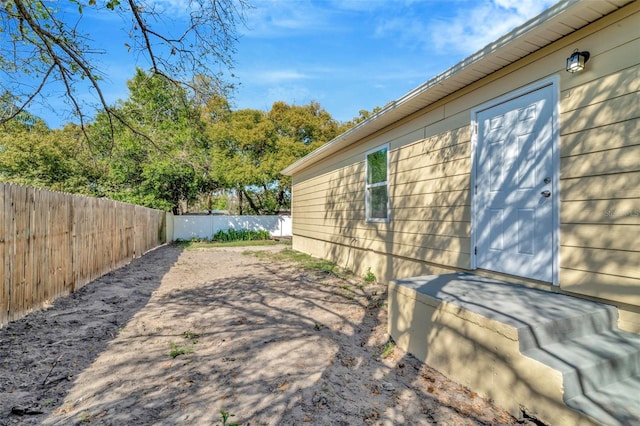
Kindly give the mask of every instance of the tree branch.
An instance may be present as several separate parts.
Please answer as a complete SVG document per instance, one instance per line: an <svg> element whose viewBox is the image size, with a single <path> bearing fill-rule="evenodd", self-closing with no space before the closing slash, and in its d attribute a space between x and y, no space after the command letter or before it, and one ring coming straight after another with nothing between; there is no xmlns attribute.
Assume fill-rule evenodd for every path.
<svg viewBox="0 0 640 426"><path fill-rule="evenodd" d="M23 111L24 111L27 106L41 91L50 75L55 68L55 65L52 65L47 71L41 81L39 85L29 97L21 105L17 107L14 113L12 113L6 117L0 117L0 124L3 124L13 119Z"/></svg>
<svg viewBox="0 0 640 426"><path fill-rule="evenodd" d="M0 0L0 17L3 33L9 37L0 43L0 71L3 75L0 88L15 100L18 109L0 118L0 124L11 120L34 103L39 95L44 97L47 85L57 80L69 103L69 108L78 121L84 135L89 143L86 125L90 124L87 101L75 91L80 79L87 80L89 89L95 90L96 103L90 106L99 112L104 111L113 145L116 124L120 123L135 134L159 148L152 137L107 102L99 69L92 64L89 55L100 52L91 49L88 37L80 33L80 19L70 23L68 10L60 11L43 0ZM199 75L211 77L205 90L210 92L212 86L217 93L224 93L230 86L222 82L222 72L213 68L216 64L231 67L236 22L245 20L241 12L248 7L244 0L190 0L191 12L176 38L150 27L151 19L161 17L162 12L154 9L152 0L128 0L117 8L117 13L133 22L132 37L139 38L136 49L141 49L151 65L152 72L177 86L189 88L197 97L203 86L190 82ZM111 13L104 8L105 1L99 7L96 2L80 0L77 4L82 7L92 7L102 13ZM35 88L28 84L36 78Z"/></svg>

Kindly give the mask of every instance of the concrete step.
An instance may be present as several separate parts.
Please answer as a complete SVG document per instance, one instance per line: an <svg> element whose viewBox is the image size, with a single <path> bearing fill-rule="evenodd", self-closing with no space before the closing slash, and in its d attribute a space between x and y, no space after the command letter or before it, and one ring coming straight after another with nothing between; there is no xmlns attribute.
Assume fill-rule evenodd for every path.
<svg viewBox="0 0 640 426"><path fill-rule="evenodd" d="M582 412L597 420L604 425L611 426L623 426L636 425L640 424L640 377L636 376L609 385L600 389L596 392L591 392L573 397L565 402L569 407Z"/></svg>
<svg viewBox="0 0 640 426"><path fill-rule="evenodd" d="M540 347L581 337L605 332L616 328L617 314L616 307L568 297L563 295L557 295L557 303L564 305L558 308L558 316L543 315L537 321L518 327L518 335L520 350L525 353L528 349ZM571 300L571 304L565 303Z"/></svg>
<svg viewBox="0 0 640 426"><path fill-rule="evenodd" d="M640 336L619 330L611 330L597 334L588 335L527 350L522 354L539 361L563 373L564 397L565 401L579 395L598 391L602 388L619 381L635 376L640 376Z"/></svg>
<svg viewBox="0 0 640 426"><path fill-rule="evenodd" d="M512 396L496 393L503 405L512 409L514 401L538 414L540 419L551 424L578 424L587 417L604 425L640 425L640 336L617 329L618 312L615 307L563 294L535 289L465 272L403 279L394 281L396 300L407 300L407 306L414 306L413 310L401 311L398 303L396 316L401 327L394 325L393 333L405 339L407 346L450 375L471 381L476 388L490 394L496 390L485 385L503 376L487 376L484 371L500 371L494 364L508 371L521 371L532 383L531 388L545 389L543 394L528 392L516 386L512 388ZM445 344L435 356L434 349L441 342L435 338L427 344L422 342L426 331L418 326L407 328L406 321L417 318L422 314L420 323L447 330L451 325L466 321L481 330L487 329L495 331L494 339L504 335L505 346L496 345L494 350L509 354L511 349L518 351L514 356L528 357L516 363L503 365L496 361L501 356L492 356L488 363L481 351L474 351L468 358L488 367L468 375L464 369L452 369ZM540 367L541 363L561 373L563 380L528 373ZM465 345L474 333L460 326L460 346ZM517 341L517 348L511 348L507 342ZM413 295L419 303L412 304ZM537 408L533 402L539 396ZM490 337L478 332L483 339Z"/></svg>

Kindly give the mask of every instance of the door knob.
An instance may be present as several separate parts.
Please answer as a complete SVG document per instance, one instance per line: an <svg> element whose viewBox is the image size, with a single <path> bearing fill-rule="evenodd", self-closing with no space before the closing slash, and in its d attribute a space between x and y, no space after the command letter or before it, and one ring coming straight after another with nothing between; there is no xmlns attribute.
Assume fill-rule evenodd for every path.
<svg viewBox="0 0 640 426"><path fill-rule="evenodd" d="M550 191L546 190L541 192L541 195L546 198L550 197L551 193Z"/></svg>

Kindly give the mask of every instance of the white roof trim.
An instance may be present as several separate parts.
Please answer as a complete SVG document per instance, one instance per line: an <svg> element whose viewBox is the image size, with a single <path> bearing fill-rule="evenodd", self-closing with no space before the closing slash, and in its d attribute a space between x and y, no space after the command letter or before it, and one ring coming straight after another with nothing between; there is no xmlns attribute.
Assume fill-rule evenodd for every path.
<svg viewBox="0 0 640 426"><path fill-rule="evenodd" d="M284 169L281 173L290 176L351 144L372 134L486 76L534 52L630 3L635 0L600 0L595 11L593 0L562 0L535 17L438 75L412 90L397 100L390 102L382 109L365 120ZM566 24L570 19L574 22L582 22L578 28ZM510 56L516 58L507 62L503 56ZM537 42L526 42L529 38ZM552 38L548 34L557 34Z"/></svg>

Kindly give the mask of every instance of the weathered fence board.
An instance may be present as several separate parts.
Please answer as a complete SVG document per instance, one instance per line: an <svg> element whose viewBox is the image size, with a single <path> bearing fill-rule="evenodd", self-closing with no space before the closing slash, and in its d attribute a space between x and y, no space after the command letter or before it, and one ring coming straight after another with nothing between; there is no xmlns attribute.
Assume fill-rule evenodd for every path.
<svg viewBox="0 0 640 426"><path fill-rule="evenodd" d="M78 196L9 184L0 183L0 326L25 314L60 296L76 290L102 275L127 263L132 259L165 242L166 212L109 200Z"/></svg>

